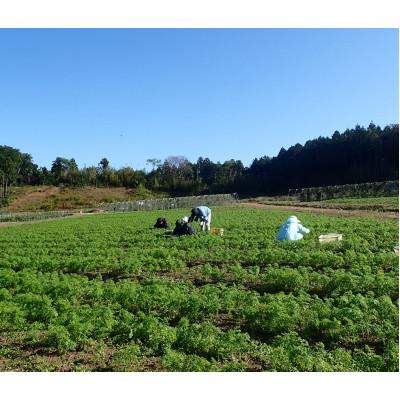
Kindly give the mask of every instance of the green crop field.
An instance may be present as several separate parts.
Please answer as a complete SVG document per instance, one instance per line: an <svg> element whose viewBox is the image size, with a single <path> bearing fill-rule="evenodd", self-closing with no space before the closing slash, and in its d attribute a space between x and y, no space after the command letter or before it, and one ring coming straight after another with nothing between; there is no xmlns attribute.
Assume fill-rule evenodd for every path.
<svg viewBox="0 0 400 400"><path fill-rule="evenodd" d="M385 197L381 197L366 197L354 198L350 197L348 198L336 198L322 201L324 202L322 203L343 204L366 205L382 205L399 206L399 200L398 196L391 196Z"/></svg>
<svg viewBox="0 0 400 400"><path fill-rule="evenodd" d="M180 238L166 237L164 231L151 228L157 216L166 216L170 222L186 214L188 210L102 214L0 228L0 370L35 371L398 371L398 257L392 249L398 242L398 222L356 217L331 217L308 213L297 213L303 224L312 231L300 242L277 242L274 237L280 225L289 216L288 212L234 207L214 207L213 226L226 229L223 238L206 233ZM318 244L318 235L330 232L343 233L343 241L338 244Z"/></svg>
<svg viewBox="0 0 400 400"><path fill-rule="evenodd" d="M300 199L281 196L279 197L258 197L245 200L248 202L272 205L289 206L310 207L339 209L358 210L394 211L398 213L399 205L399 200L398 196L364 197L356 198L352 197L327 199L320 201L298 201Z"/></svg>

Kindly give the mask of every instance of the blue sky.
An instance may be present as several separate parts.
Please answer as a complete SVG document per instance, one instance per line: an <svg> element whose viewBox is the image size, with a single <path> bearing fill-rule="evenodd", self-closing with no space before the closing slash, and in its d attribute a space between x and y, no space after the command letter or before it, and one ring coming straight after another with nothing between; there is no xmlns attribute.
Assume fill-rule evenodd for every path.
<svg viewBox="0 0 400 400"><path fill-rule="evenodd" d="M247 166L255 157L276 155L280 149L321 136L331 136L335 130L342 131L357 125L398 123L398 29L97 29L1 29L0 34L0 143L31 153L37 165L49 167L57 156L75 158L80 166L96 165L102 157L107 157L115 168L128 165L142 169L149 158L163 159L171 155L183 155L193 162L201 155L216 161L240 158Z"/></svg>

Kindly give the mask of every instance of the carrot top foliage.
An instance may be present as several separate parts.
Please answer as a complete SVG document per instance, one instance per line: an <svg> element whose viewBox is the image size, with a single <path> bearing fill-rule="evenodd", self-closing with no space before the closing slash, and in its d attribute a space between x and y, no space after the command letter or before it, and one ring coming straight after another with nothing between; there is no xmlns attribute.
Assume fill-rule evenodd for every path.
<svg viewBox="0 0 400 400"><path fill-rule="evenodd" d="M279 226L288 216L286 212L247 209L238 207L214 207L213 225L224 228L224 237L201 233L194 236L177 238L167 237L164 231L151 228L156 218L162 214L172 223L188 210L104 214L1 228L0 236L0 369L34 371L50 370L171 371L398 371L398 256L392 251L398 240L398 223L354 217L340 218L298 212L298 216L312 232L300 242L281 243L274 239ZM320 233L341 232L344 239L340 244L319 245L317 237Z"/></svg>

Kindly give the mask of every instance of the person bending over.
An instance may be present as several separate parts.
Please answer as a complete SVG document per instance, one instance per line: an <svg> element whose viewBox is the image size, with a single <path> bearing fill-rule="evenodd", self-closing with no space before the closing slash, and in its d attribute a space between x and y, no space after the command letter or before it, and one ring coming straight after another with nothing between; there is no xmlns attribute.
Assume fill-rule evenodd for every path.
<svg viewBox="0 0 400 400"><path fill-rule="evenodd" d="M192 221L196 221L200 220L201 231L202 230L203 231L207 230L208 232L211 228L211 209L205 206L198 206L200 207L193 208L191 211L191 215L188 222L191 223Z"/></svg>
<svg viewBox="0 0 400 400"><path fill-rule="evenodd" d="M196 233L194 229L191 225L187 224L189 223L183 219L180 219L176 221L175 227L172 233L175 236L189 235L193 235Z"/></svg>

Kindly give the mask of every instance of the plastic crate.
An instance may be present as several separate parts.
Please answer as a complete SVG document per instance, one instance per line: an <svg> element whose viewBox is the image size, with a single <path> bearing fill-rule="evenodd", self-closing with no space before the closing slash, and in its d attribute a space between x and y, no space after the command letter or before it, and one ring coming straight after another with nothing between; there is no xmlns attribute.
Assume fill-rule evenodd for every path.
<svg viewBox="0 0 400 400"><path fill-rule="evenodd" d="M211 233L215 235L218 235L223 236L224 232L224 229L222 228L211 228Z"/></svg>
<svg viewBox="0 0 400 400"><path fill-rule="evenodd" d="M342 241L343 237L343 235L342 234L334 233L330 233L328 234L320 235L318 238L319 242L322 243L331 243L338 242Z"/></svg>

